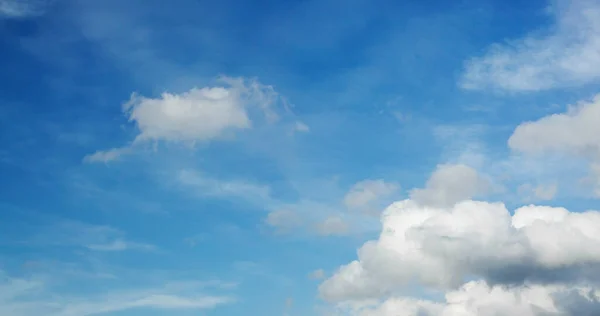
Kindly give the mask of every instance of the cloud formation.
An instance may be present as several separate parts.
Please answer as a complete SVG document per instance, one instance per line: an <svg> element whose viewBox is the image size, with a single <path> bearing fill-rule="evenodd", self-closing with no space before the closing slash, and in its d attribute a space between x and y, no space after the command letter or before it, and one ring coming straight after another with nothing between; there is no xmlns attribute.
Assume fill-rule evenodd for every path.
<svg viewBox="0 0 600 316"><path fill-rule="evenodd" d="M426 183L425 188L411 190L410 195L411 199L423 205L440 206L450 206L460 201L480 196L488 192L490 188L490 183L473 168L463 164L442 164L437 166Z"/></svg>
<svg viewBox="0 0 600 316"><path fill-rule="evenodd" d="M554 114L532 121L523 123L518 126L508 140L508 145L512 151L538 156L549 154L556 154L567 157L583 158L590 162L591 179L596 197L600 197L600 168L596 167L600 165L600 95L597 95L589 101L583 101L569 107L565 113Z"/></svg>
<svg viewBox="0 0 600 316"><path fill-rule="evenodd" d="M424 206L411 200L405 200L392 204L382 215L382 232L378 240L367 242L358 250L358 259L342 267L330 278L321 284L319 291L324 299L334 302L360 301L392 296L399 291L416 283L435 290L448 291L447 297L455 297L453 290L472 286L466 281L474 279L489 285L488 291L493 295L507 285L513 291L531 286L549 289L556 285L567 291L600 281L597 276L600 268L600 234L596 228L600 223L600 211L590 211L577 213L561 208L529 205L515 210L513 216L502 203L492 203L467 200L450 207L436 207ZM515 304L507 302L501 308L517 308ZM512 315L501 309L492 309L502 315ZM449 315L482 315L475 312Z"/></svg>
<svg viewBox="0 0 600 316"><path fill-rule="evenodd" d="M492 88L511 91L537 91L563 87L569 87L598 81L600 77L600 21L600 2L593 0L555 0L549 9L555 20L555 25L548 30L540 31L531 34L520 39L513 40L507 43L493 45L485 55L471 59L467 62L460 86L466 89L481 89Z"/></svg>
<svg viewBox="0 0 600 316"><path fill-rule="evenodd" d="M263 85L255 79L233 78L223 77L218 80L223 85L210 87L195 88L180 94L174 94L166 92L155 98L148 98L134 94L128 102L124 104L123 111L130 122L135 124L138 133L131 146L141 143L162 141L169 142L182 142L190 144L221 139L236 131L252 128L254 123L261 121L270 122L276 121L279 117L274 107L277 102L282 100L272 86ZM128 146L121 148L116 148L96 152L83 158L87 162L106 162L117 159L130 150Z"/></svg>

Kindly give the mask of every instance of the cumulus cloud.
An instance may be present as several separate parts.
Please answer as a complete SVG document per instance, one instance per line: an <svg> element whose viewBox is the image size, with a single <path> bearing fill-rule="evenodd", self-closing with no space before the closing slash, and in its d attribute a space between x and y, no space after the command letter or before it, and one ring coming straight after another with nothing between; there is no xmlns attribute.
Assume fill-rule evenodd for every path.
<svg viewBox="0 0 600 316"><path fill-rule="evenodd" d="M411 199L424 205L441 206L453 205L457 202L479 196L488 192L490 188L490 183L474 169L464 164L442 164L437 167L428 180L424 188L411 190L410 195Z"/></svg>
<svg viewBox="0 0 600 316"><path fill-rule="evenodd" d="M396 184L387 182L381 179L375 180L365 180L355 183L344 197L343 202L346 207L352 209L358 209L370 206L372 206L372 203L397 191L400 187Z"/></svg>
<svg viewBox="0 0 600 316"><path fill-rule="evenodd" d="M589 101L583 101L569 108L565 113L553 114L539 119L539 120L522 123L516 128L508 141L509 147L514 151L530 155L556 154L587 159L590 161L590 169L594 184L596 183L595 194L600 197L600 174L597 167L600 162L600 94Z"/></svg>
<svg viewBox="0 0 600 316"><path fill-rule="evenodd" d="M461 87L468 89L476 89L495 88L514 91L537 91L560 87L568 87L597 81L600 77L600 21L600 2L593 0L558 0L553 2L550 11L555 20L555 25L548 30L535 32L523 38L511 41L507 43L493 45L485 55L471 59L466 64L466 68L460 83Z"/></svg>
<svg viewBox="0 0 600 316"><path fill-rule="evenodd" d="M274 108L275 104L282 99L278 95L272 86L263 85L256 80L224 77L220 79L222 86L195 88L180 94L175 94L166 92L155 98L151 98L135 95L123 106L123 111L129 121L137 127L138 133L133 141L133 145L150 141L181 142L192 144L199 142L207 142L225 137L236 131L253 128L253 124L262 120L266 122L273 122L278 119L278 115ZM127 152L125 148L116 148L97 152L85 157L83 161L92 162L115 160Z"/></svg>
<svg viewBox="0 0 600 316"><path fill-rule="evenodd" d="M368 242L358 250L358 259L342 267L332 277L320 285L320 292L323 298L332 301L371 299L389 295L415 282L430 288L446 290L456 288L469 279L481 279L492 285L520 286L534 284L546 285L559 284L574 284L600 281L598 275L600 264L600 234L596 228L600 226L600 212L594 211L575 213L562 208L531 206L518 208L512 216L503 204L472 201L463 201L451 207L436 207L424 206L411 200L405 200L392 204L382 215L383 230L378 240Z"/></svg>
<svg viewBox="0 0 600 316"><path fill-rule="evenodd" d="M491 286L482 281L472 281L465 284L458 289L447 292L443 302L439 302L402 297L392 297L380 303L367 302L360 304L340 304L337 310L344 315L348 314L362 316L390 316L405 315L428 316L509 316L515 315L526 316L543 316L558 315L565 316L588 315L597 315L600 310L600 291L586 287L544 286L537 285L513 287Z"/></svg>

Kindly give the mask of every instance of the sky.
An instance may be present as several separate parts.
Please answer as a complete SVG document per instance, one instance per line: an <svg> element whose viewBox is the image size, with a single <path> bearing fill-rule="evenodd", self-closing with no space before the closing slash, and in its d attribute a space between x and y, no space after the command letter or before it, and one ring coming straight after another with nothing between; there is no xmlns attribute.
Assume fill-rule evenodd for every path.
<svg viewBox="0 0 600 316"><path fill-rule="evenodd" d="M0 315L20 316L253 315L278 316L499 316L600 315L600 3L596 0L462 0L458 1L318 0L171 0L0 0Z"/></svg>

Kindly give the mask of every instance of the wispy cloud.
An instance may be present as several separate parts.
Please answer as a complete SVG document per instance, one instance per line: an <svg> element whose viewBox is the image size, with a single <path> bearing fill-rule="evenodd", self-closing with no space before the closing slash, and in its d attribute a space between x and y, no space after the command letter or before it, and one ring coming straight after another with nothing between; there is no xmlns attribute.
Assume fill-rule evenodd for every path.
<svg viewBox="0 0 600 316"><path fill-rule="evenodd" d="M594 0L556 0L549 9L555 20L555 25L548 30L539 31L523 38L511 41L506 44L494 44L484 56L471 59L466 64L466 69L459 85L466 89L484 89L489 88L513 91L537 91L561 87L571 87L600 80L600 22L600 4Z"/></svg>
<svg viewBox="0 0 600 316"><path fill-rule="evenodd" d="M69 247L79 247L88 249L94 251L124 251L128 250L149 251L153 251L157 249L154 245L130 241L125 239L125 233L119 230L109 226L91 225L76 221L67 221L63 220L46 225L38 228L36 234L25 240L24 244L36 247L46 246Z"/></svg>
<svg viewBox="0 0 600 316"><path fill-rule="evenodd" d="M46 7L52 0L0 0L0 18L4 17L15 18L22 18L38 16L43 14L46 9Z"/></svg>
<svg viewBox="0 0 600 316"><path fill-rule="evenodd" d="M226 295L211 295L203 294L207 287L214 287L214 283L198 282L182 284L167 283L164 287L144 289L118 289L109 294L100 294L78 295L55 292L50 289L51 284L42 279L27 279L12 277L0 271L0 314L4 315L25 316L47 315L52 316L81 316L96 315L133 309L168 310L194 310L211 309L221 305L233 303L236 298Z"/></svg>

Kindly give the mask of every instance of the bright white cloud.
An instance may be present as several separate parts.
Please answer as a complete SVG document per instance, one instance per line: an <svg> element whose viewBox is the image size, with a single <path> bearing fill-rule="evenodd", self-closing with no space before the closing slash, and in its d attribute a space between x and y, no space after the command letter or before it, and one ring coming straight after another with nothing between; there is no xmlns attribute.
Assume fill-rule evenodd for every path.
<svg viewBox="0 0 600 316"><path fill-rule="evenodd" d="M129 121L135 124L139 132L132 144L137 144L152 141L181 142L192 144L199 142L207 142L225 137L236 131L252 128L254 122L263 117L266 122L276 121L278 117L274 107L280 98L272 86L264 85L255 80L248 80L241 78L230 78L224 77L219 80L224 85L211 87L195 88L180 94L175 94L166 92L156 98L151 98L135 95L123 106L123 110ZM86 162L107 162L118 158L126 153L127 148L116 148L103 151L99 151L84 158Z"/></svg>
<svg viewBox="0 0 600 316"><path fill-rule="evenodd" d="M425 188L421 189L414 189L410 191L410 195L411 199L424 205L441 206L448 206L460 201L480 196L488 192L490 188L490 183L474 169L466 165L460 164L443 164L438 166L426 183Z"/></svg>
<svg viewBox="0 0 600 316"><path fill-rule="evenodd" d="M594 211L575 213L562 208L530 206L517 209L513 215L500 203L465 201L446 208L424 206L411 200L406 200L392 204L382 215L383 229L378 241L367 242L358 252L358 259L340 268L338 272L320 286L320 293L326 300L339 301L378 298L395 292L415 282L431 288L444 289L457 287L470 278L480 278L492 284L522 285L527 284L570 284L580 282L600 281L595 275L600 271L600 233L597 228L600 224L600 212Z"/></svg>
<svg viewBox="0 0 600 316"><path fill-rule="evenodd" d="M386 197L400 189L398 185L394 183L388 183L381 179L375 180L365 180L358 182L352 186L348 193L345 196L343 201L346 207L353 209L358 209L370 206L375 202L381 198Z"/></svg>
<svg viewBox="0 0 600 316"><path fill-rule="evenodd" d="M506 43L493 45L484 56L474 58L468 61L460 85L466 89L474 89L497 88L504 90L521 91L536 91L560 87L568 87L597 81L600 77L600 3L595 0L558 0L553 2L550 11L555 18L556 24L548 30L535 32L523 38Z"/></svg>

